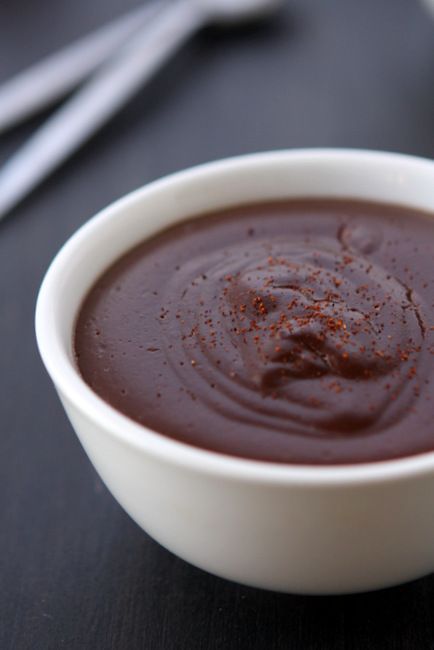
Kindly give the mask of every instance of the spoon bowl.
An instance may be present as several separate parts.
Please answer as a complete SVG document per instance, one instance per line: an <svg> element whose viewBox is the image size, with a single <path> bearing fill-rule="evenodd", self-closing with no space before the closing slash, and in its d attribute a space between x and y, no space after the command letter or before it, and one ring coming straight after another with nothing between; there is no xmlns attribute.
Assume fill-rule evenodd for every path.
<svg viewBox="0 0 434 650"><path fill-rule="evenodd" d="M219 23L223 25L238 24L254 20L259 20L275 13L283 4L284 0L198 0L199 5L205 9L213 22Z"/></svg>

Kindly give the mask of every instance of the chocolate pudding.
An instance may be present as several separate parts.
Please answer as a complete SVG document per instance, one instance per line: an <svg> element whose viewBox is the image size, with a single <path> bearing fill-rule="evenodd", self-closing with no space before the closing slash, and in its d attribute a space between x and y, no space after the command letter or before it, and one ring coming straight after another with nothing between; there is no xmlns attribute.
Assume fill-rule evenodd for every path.
<svg viewBox="0 0 434 650"><path fill-rule="evenodd" d="M93 390L116 409L145 426L184 443L233 456L274 462L319 465L369 462L397 458L434 450L434 402L432 391L434 352L434 221L431 216L408 208L356 201L303 199L236 207L179 223L132 249L101 276L84 301L75 327L75 353L80 373Z"/></svg>

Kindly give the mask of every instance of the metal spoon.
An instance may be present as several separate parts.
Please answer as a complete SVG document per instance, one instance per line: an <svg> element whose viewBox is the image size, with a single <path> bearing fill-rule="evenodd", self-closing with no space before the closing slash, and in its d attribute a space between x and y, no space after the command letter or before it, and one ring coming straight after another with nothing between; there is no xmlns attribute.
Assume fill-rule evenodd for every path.
<svg viewBox="0 0 434 650"><path fill-rule="evenodd" d="M6 164L0 174L0 219L81 146L121 108L156 72L184 42L207 23L219 23L227 25L264 17L276 10L283 0L176 0L172 2L166 1L151 24L141 29L118 55L102 67L100 71L54 114Z"/></svg>
<svg viewBox="0 0 434 650"><path fill-rule="evenodd" d="M39 61L0 86L0 134L11 128L64 97L86 79L129 39L154 16L162 4L157 0L140 6L119 17L69 45Z"/></svg>

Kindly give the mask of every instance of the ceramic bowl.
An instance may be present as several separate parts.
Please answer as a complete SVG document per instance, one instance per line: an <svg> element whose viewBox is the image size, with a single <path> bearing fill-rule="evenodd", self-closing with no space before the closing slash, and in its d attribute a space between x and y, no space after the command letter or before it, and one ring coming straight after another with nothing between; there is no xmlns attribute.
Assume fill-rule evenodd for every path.
<svg viewBox="0 0 434 650"><path fill-rule="evenodd" d="M88 456L112 494L136 522L159 543L188 562L214 574L255 587L303 594L334 594L372 590L407 581L431 572L434 567L434 452L403 459L359 465L317 467L273 464L231 457L191 447L143 427L110 407L83 382L74 362L72 343L75 320L84 297L99 275L122 254L142 240L185 218L237 204L292 197L344 197L399 204L434 211L434 162L401 155L351 150L300 150L257 154L220 161L178 173L141 188L110 206L84 225L63 247L48 270L39 294L36 315L37 340L42 358L72 424Z"/></svg>

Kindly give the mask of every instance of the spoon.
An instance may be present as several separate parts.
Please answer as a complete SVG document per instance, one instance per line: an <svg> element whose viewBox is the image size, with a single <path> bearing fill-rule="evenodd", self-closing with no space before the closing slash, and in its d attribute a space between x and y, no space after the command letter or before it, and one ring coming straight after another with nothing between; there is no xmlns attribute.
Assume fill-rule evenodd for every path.
<svg viewBox="0 0 434 650"><path fill-rule="evenodd" d="M210 23L230 25L268 16L282 4L283 0L176 0L172 2L161 0L162 6L151 23L139 30L116 56L111 59L79 90L60 108L50 118L5 165L0 173L0 220L39 184L66 160L126 104L132 97L183 44L199 29Z"/></svg>
<svg viewBox="0 0 434 650"><path fill-rule="evenodd" d="M28 68L0 86L0 135L40 111L52 105L63 98L85 80L144 25L148 22L160 7L160 3L153 1L137 7L103 26L32 65Z"/></svg>

